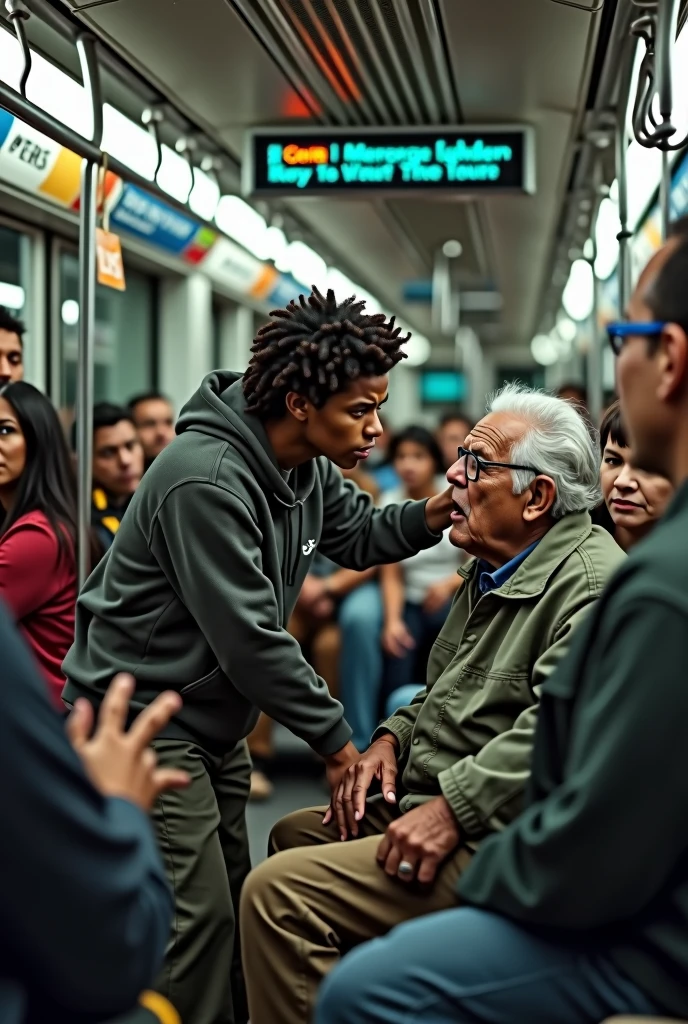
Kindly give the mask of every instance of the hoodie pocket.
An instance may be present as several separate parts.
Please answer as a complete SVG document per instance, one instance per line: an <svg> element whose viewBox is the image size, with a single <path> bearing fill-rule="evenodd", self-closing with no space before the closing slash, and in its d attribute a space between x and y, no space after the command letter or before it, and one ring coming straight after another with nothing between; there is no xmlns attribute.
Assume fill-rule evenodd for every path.
<svg viewBox="0 0 688 1024"><path fill-rule="evenodd" d="M200 678L183 686L179 691L181 696L185 698L191 694L197 695L197 692L203 688L212 684L222 675L219 665Z"/></svg>

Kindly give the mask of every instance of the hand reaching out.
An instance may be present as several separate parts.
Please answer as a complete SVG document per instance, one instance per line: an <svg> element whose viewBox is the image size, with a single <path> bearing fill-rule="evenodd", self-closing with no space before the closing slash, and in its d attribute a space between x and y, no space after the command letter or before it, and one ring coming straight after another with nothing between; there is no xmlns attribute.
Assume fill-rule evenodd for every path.
<svg viewBox="0 0 688 1024"><path fill-rule="evenodd" d="M155 753L150 744L181 706L181 697L175 692L162 693L139 714L129 730L125 731L129 705L135 686L132 676L118 674L110 685L101 704L95 729L93 706L83 698L77 700L67 723L67 734L95 787L106 796L119 797L136 804L145 812L149 812L159 794L171 788L180 788L188 784L189 778L186 772L174 769L158 769Z"/></svg>
<svg viewBox="0 0 688 1024"><path fill-rule="evenodd" d="M396 658L401 658L409 651L414 649L416 645L414 640L403 620L400 619L386 624L383 630L382 637L382 645L385 652L389 655Z"/></svg>

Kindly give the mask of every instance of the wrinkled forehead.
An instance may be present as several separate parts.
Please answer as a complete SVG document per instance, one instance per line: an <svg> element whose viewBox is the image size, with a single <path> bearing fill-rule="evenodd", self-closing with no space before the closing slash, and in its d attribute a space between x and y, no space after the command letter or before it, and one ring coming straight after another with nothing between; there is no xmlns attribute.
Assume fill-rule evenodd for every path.
<svg viewBox="0 0 688 1024"><path fill-rule="evenodd" d="M509 413L501 412L495 412L487 415L474 427L464 442L464 447L489 460L498 461L508 460L513 444L520 440L526 430L526 423L521 419Z"/></svg>

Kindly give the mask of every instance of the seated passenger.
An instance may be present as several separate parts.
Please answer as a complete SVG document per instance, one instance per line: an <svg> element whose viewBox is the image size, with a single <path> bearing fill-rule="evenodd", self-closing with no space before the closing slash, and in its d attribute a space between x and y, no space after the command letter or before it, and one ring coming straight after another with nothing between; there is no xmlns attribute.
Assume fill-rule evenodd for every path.
<svg viewBox="0 0 688 1024"><path fill-rule="evenodd" d="M272 830L271 856L248 877L242 901L241 928L252 1024L306 1024L311 1018L320 982L344 951L410 918L455 905L455 885L483 838L504 828L519 813L529 770L541 686L570 647L572 637L624 556L607 532L591 525L589 511L599 498L599 458L586 424L571 406L553 397L510 385L492 400L489 413L467 437L461 456L446 476L454 486L451 542L475 557L460 570L465 583L436 642L429 664L427 688L378 728L371 747L345 772L330 809L312 808L284 817ZM382 783L382 794L365 799L374 777ZM394 980L405 975L406 961L398 962Z"/></svg>
<svg viewBox="0 0 688 1024"><path fill-rule="evenodd" d="M0 688L0 811L3 829L0 893L0 942L5 952L0 962L0 1021L4 1024L73 1024L111 1021L134 1006L142 990L151 984L162 958L174 908L148 818L149 809L162 790L187 783L184 773L157 768L147 746L180 705L178 694L162 694L127 734L124 730L133 681L120 678L112 683L94 731L92 709L79 705L68 725L71 747L62 722L51 708L43 684L4 610L0 607L0 650L2 654L2 684Z"/></svg>
<svg viewBox="0 0 688 1024"><path fill-rule="evenodd" d="M441 449L445 470L447 470L455 463L457 448L463 444L465 439L472 429L472 423L460 409L454 412L449 412L442 416L436 431L437 441Z"/></svg>
<svg viewBox="0 0 688 1024"><path fill-rule="evenodd" d="M380 573L384 623L382 642L385 658L382 695L392 702L391 713L398 707L410 703L426 675L427 656L447 616L452 601L462 582L457 572L462 559L446 533L439 545L399 562L381 566ZM444 489L442 454L432 434L423 427L411 426L395 436L390 446L390 458L402 485L384 494L383 504L432 496ZM373 704L372 713L377 719L378 686L372 685L367 700ZM454 447L453 465L456 461L459 444Z"/></svg>
<svg viewBox="0 0 688 1024"><path fill-rule="evenodd" d="M61 663L74 639L74 609L77 593L76 546L76 488L70 455L56 412L49 400L30 384L19 381L0 386L0 596L8 606L42 673L56 708L65 711L61 696L65 681Z"/></svg>
<svg viewBox="0 0 688 1024"><path fill-rule="evenodd" d="M664 512L673 492L671 482L659 474L649 474L632 466L631 453L621 415L620 405L617 400L609 407L603 419L600 434L600 445L602 456L600 475L604 501L612 523L612 530L616 541L626 552L650 533Z"/></svg>
<svg viewBox="0 0 688 1024"><path fill-rule="evenodd" d="M649 538L632 551L543 691L525 810L505 831L486 840L460 884L458 898L469 906L405 925L387 938L354 952L325 986L316 1024L396 1024L400 1020L432 1020L434 1024L526 1024L596 1024L614 1014L688 1017L688 772L686 659L688 624L688 220L684 219L641 274L624 322L609 328L617 363L617 381L635 463L645 472L667 477L678 490L668 510Z"/></svg>
<svg viewBox="0 0 688 1024"><path fill-rule="evenodd" d="M257 721L259 708L295 733L323 757L331 792L335 790L345 769L359 757L342 711L285 628L316 549L345 568L363 570L436 544L450 523L450 494L380 509L338 471L365 459L380 432L378 409L387 397L388 373L404 356L405 337L384 314L364 315L365 303L350 296L339 303L330 289L325 297L316 291L291 303L259 331L245 375L220 370L207 376L182 412L175 440L159 455L142 480L109 553L88 580L78 599L75 642L65 661L66 701L82 696L99 705L112 666L137 673L136 712L150 703L162 688L173 687L184 695L184 706L156 747L161 761L192 772L189 790L159 799L153 815L175 895L177 917L158 985L177 1007L183 1020L197 1024L246 1024L239 944L234 941L235 909L250 860L245 815L251 769L245 739Z"/></svg>
<svg viewBox="0 0 688 1024"><path fill-rule="evenodd" d="M128 405L144 454L144 468L148 469L154 460L160 453L175 437L175 423L174 412L171 402L163 395L157 392L151 392L138 395L128 401Z"/></svg>
<svg viewBox="0 0 688 1024"><path fill-rule="evenodd" d="M143 475L143 452L131 414L126 408L107 402L96 403L93 412L93 442L92 465L93 494L92 503L92 522L93 532L100 547L100 557L109 549L119 528L124 513ZM76 423L73 428L73 445L76 449Z"/></svg>
<svg viewBox="0 0 688 1024"><path fill-rule="evenodd" d="M367 464L370 473L375 480L381 493L398 485L398 478L389 458L389 448L393 435L390 430L386 419L381 416L380 421L382 433L376 444L376 448L371 454Z"/></svg>

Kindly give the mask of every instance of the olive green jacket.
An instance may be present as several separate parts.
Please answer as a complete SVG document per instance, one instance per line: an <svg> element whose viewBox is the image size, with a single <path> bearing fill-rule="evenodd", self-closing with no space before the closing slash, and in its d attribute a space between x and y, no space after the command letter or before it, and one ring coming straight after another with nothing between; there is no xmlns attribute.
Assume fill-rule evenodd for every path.
<svg viewBox="0 0 688 1024"><path fill-rule="evenodd" d="M609 534L593 524L588 513L575 513L558 520L505 584L483 595L478 588L479 564L474 558L458 571L466 581L457 596L430 655L427 687L407 706L381 724L376 736L390 730L399 740L402 777L400 808L404 812L442 793L456 815L464 841L473 846L484 836L503 829L519 814L528 777L541 686L570 648L571 638L625 556Z"/></svg>

